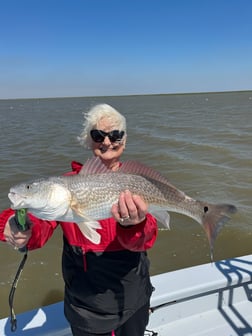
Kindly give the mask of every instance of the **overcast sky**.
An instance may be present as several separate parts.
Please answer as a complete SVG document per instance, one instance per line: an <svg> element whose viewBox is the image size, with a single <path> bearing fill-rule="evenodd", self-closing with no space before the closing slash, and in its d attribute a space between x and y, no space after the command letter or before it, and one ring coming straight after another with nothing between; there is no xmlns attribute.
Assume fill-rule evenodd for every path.
<svg viewBox="0 0 252 336"><path fill-rule="evenodd" d="M12 98L59 97L169 93L246 90L252 90L252 0L72 0L3 0L0 5L0 99Z"/></svg>

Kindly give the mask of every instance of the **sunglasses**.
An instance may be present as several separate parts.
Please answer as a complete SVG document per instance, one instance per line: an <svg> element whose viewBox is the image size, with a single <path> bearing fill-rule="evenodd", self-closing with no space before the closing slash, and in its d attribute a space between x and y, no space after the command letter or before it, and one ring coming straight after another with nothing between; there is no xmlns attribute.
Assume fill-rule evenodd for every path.
<svg viewBox="0 0 252 336"><path fill-rule="evenodd" d="M100 143L104 141L105 137L108 137L111 142L117 142L121 141L125 133L124 131L114 130L113 130L110 132L105 132L101 130L94 129L90 131L90 133L91 137L94 142Z"/></svg>

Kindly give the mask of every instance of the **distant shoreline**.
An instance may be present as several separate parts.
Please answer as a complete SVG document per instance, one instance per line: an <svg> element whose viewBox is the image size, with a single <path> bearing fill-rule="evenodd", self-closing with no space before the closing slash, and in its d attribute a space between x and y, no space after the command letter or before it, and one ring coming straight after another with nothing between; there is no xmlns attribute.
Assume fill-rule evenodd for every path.
<svg viewBox="0 0 252 336"><path fill-rule="evenodd" d="M0 98L0 101L13 100L38 100L59 99L65 99L84 98L100 98L107 97L105 98L114 97L130 97L149 96L153 96L180 95L193 95L214 94L223 94L228 93L226 94L235 93L247 93L251 92L252 94L252 90L233 90L229 91L216 91L196 92L192 92L172 93L154 93L134 94L117 95L113 95L85 96L69 96L47 97L19 98Z"/></svg>

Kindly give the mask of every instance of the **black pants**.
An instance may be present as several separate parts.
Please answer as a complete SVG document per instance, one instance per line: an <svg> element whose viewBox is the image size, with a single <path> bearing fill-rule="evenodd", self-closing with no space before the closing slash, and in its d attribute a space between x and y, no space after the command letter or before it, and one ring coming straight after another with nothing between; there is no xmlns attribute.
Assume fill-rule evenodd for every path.
<svg viewBox="0 0 252 336"><path fill-rule="evenodd" d="M130 318L120 327L114 331L114 335L117 336L144 336L144 332L149 320L149 302L148 304L139 309L134 315ZM73 336L112 336L113 334L112 332L100 334L88 333L78 328L71 326Z"/></svg>

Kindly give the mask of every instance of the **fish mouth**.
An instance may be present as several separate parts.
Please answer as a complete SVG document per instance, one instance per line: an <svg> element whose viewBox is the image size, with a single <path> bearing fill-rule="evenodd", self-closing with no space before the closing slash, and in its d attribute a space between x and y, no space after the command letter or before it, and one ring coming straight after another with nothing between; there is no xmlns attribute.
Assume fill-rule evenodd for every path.
<svg viewBox="0 0 252 336"><path fill-rule="evenodd" d="M11 191L8 193L8 197L11 202L11 209L14 209L12 210L23 208L25 205L22 197L21 199L20 196L16 193Z"/></svg>

